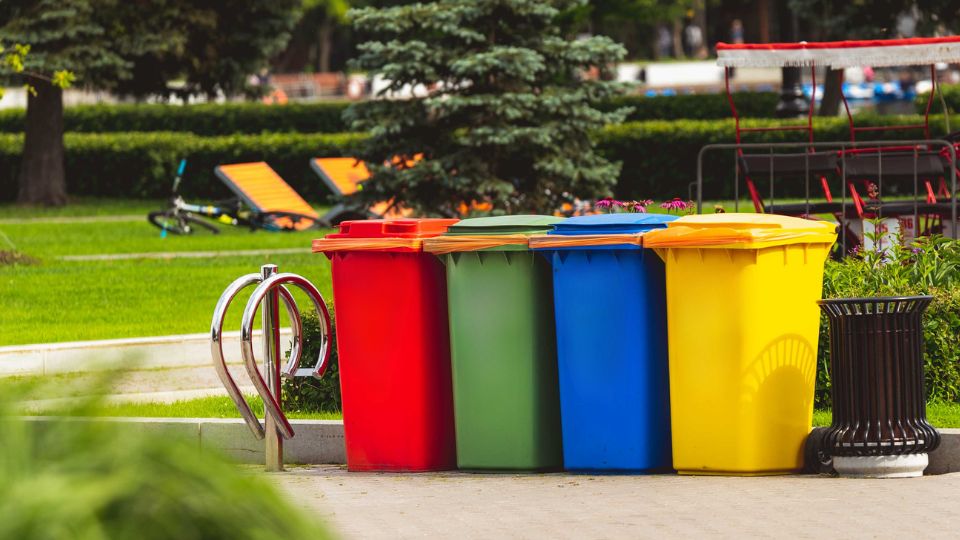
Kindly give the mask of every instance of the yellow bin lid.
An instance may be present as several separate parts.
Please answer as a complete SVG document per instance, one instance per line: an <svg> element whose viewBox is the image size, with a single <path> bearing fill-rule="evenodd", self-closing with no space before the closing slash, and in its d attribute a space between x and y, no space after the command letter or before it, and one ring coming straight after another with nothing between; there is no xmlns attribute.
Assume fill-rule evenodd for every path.
<svg viewBox="0 0 960 540"><path fill-rule="evenodd" d="M722 213L684 216L667 224L667 228L647 232L644 238L644 246L650 248L699 248L754 249L773 246L802 243L834 243L837 237L837 225L833 223L780 215L744 213Z"/></svg>

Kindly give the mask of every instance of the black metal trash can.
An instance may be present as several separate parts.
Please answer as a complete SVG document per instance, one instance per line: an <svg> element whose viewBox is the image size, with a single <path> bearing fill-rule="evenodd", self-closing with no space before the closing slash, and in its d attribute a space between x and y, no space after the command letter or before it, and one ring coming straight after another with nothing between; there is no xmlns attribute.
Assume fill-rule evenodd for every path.
<svg viewBox="0 0 960 540"><path fill-rule="evenodd" d="M832 426L811 436L811 443L820 446L820 453L832 456L835 471L846 476L891 477L920 476L927 465L927 453L939 446L940 434L926 421L923 349L922 314L932 300L932 296L838 299L822 300L818 303L829 319L833 410Z"/></svg>

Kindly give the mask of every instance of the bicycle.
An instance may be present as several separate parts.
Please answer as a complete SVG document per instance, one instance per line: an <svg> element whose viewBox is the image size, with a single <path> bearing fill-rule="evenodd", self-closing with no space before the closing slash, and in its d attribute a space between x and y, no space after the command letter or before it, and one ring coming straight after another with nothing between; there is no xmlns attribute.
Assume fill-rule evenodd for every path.
<svg viewBox="0 0 960 540"><path fill-rule="evenodd" d="M221 233L219 227L211 221L226 225L248 227L252 231L260 229L271 231L282 231L303 230L298 226L305 221L312 223L307 228L318 228L321 224L316 217L292 212L278 211L261 212L247 208L239 198L224 199L208 205L187 204L179 193L179 188L187 162L184 158L180 163L173 184L169 208L148 213L148 221L162 231L161 235L165 236L169 233L184 235L192 234L195 230L202 230L215 234Z"/></svg>

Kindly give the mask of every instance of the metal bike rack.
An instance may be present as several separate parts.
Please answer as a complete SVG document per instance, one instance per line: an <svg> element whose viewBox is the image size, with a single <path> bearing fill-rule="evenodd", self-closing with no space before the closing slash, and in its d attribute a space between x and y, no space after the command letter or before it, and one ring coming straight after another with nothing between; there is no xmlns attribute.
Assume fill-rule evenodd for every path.
<svg viewBox="0 0 960 540"><path fill-rule="evenodd" d="M283 471L283 440L294 437L294 430L282 410L281 377L322 377L327 367L330 355L331 322L325 301L315 286L303 277L292 273L278 273L276 265L268 264L261 267L261 272L244 275L237 279L225 289L215 308L211 325L211 350L214 366L221 381L248 426L258 440L265 440L266 471ZM247 373L264 404L265 417L262 425L245 400L227 367L222 348L222 329L226 313L232 301L242 289L257 284L244 309L241 324L241 351ZM320 319L321 343L320 353L314 367L300 368L303 345L302 324L299 308L287 286L297 287L310 298ZM279 304L282 300L290 319L293 341L289 359L281 370ZM253 349L253 323L260 304L264 305L262 316L263 342L263 366L265 377L258 368Z"/></svg>

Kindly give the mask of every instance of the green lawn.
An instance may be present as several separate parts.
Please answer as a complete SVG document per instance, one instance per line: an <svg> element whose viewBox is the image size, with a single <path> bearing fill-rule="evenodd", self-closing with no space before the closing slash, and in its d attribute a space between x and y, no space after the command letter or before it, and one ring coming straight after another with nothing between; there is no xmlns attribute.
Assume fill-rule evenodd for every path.
<svg viewBox="0 0 960 540"><path fill-rule="evenodd" d="M225 396L216 396L180 401L168 404L158 403L137 403L108 405L101 408L98 412L101 416L116 417L183 418L240 418L237 408L230 398ZM342 418L342 414L338 412L310 412L290 411L285 414L291 419L333 420ZM264 413L263 404L259 396L247 396L247 400L251 408L261 419Z"/></svg>
<svg viewBox="0 0 960 540"><path fill-rule="evenodd" d="M0 220L46 218L86 217L95 216L117 216L146 215L149 211L158 210L166 206L167 202L163 200L112 199L89 197L71 197L68 205L61 207L53 207L23 206L10 203L0 203Z"/></svg>
<svg viewBox="0 0 960 540"><path fill-rule="evenodd" d="M960 404L954 403L929 403L927 406L927 416L932 425L938 428L960 428ZM832 415L830 410L816 410L814 413L813 426L830 426Z"/></svg>
<svg viewBox="0 0 960 540"><path fill-rule="evenodd" d="M5 249L4 236L25 254L39 259L39 264L0 266L0 346L9 345L208 332L213 309L222 290L235 278L258 270L263 263L276 263L282 271L300 273L315 283L331 304L329 261L323 256L310 253L170 259L140 259L109 261L61 261L58 256L124 253L309 248L312 240L328 232L315 230L294 233L251 231L224 226L222 235L169 236L164 239L145 219L136 221L61 223L6 220L0 223L0 250ZM77 215L93 215L104 210L98 201L67 206ZM106 203L107 216L141 209L134 202ZM239 319L245 297L239 297L224 329L239 330ZM47 216L50 211L16 209L17 219ZM6 219L8 207L4 207L0 219Z"/></svg>
<svg viewBox="0 0 960 540"><path fill-rule="evenodd" d="M77 255L196 251L219 251L265 249L309 248L311 240L324 235L327 231L312 230L295 232L284 232L252 231L248 229L221 225L221 234L215 235L202 231L191 235L162 237L159 230L147 222L145 210L142 218L131 221L87 222L72 223L17 221L6 220L0 223L0 249L10 249L4 237L20 251L36 258L51 259L66 255ZM126 210L122 207L113 207L118 213Z"/></svg>
<svg viewBox="0 0 960 540"><path fill-rule="evenodd" d="M277 264L281 270L298 273L315 283L328 302L332 304L329 262L324 256L312 254L287 254L266 256L74 262L44 262L40 264L0 267L0 345L58 342L208 332L215 304L221 293L232 280L244 274L258 271L260 265L268 262ZM225 330L239 330L239 319L247 296L242 294L235 300L225 324ZM300 296L302 310L310 309L305 299Z"/></svg>

